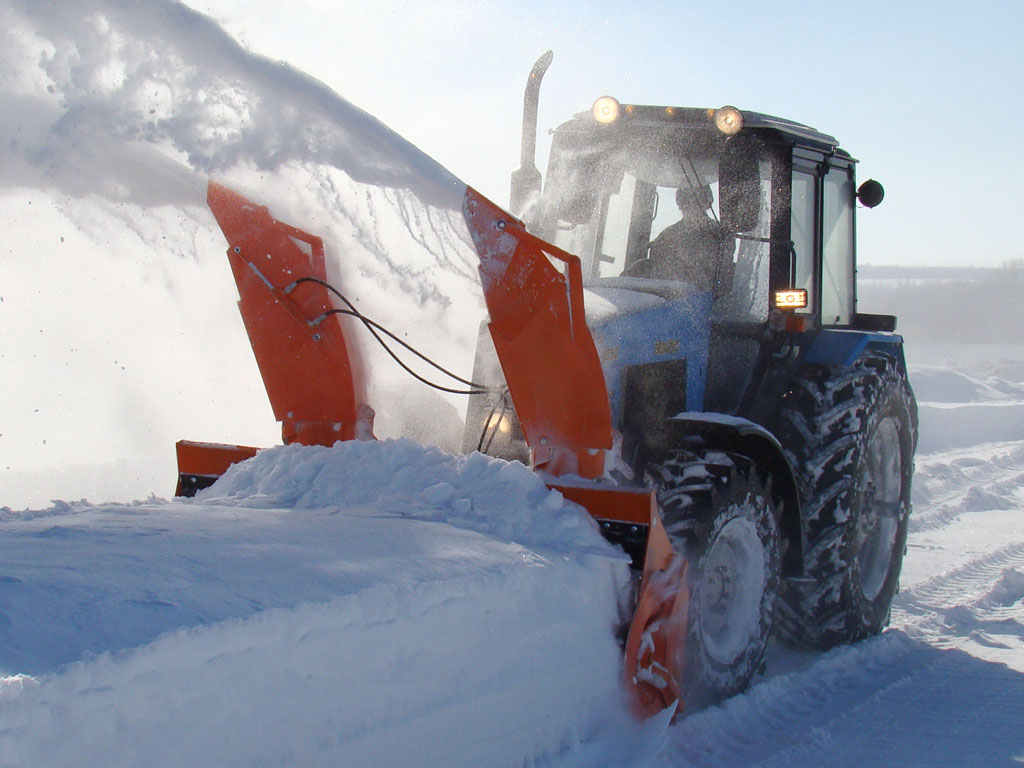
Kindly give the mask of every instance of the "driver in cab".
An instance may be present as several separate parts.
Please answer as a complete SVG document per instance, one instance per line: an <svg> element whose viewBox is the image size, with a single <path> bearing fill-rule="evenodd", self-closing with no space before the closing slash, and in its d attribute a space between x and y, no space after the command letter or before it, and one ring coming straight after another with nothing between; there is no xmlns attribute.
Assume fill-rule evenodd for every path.
<svg viewBox="0 0 1024 768"><path fill-rule="evenodd" d="M713 205L713 196L710 188L703 186L685 186L677 189L675 197L681 214L681 219L663 230L650 244L648 258L629 270L631 276L684 281L711 292L717 298L730 292L735 264L732 259L732 238L728 236L717 219L709 215Z"/></svg>

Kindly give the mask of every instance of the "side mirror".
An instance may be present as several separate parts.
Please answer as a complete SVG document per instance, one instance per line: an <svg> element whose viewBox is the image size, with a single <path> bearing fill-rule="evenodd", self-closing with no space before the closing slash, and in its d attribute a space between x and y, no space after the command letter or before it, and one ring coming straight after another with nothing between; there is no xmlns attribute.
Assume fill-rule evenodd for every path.
<svg viewBox="0 0 1024 768"><path fill-rule="evenodd" d="M868 208L873 208L879 205L882 201L884 197L884 189L881 183L873 179L869 179L861 184L857 191L857 198L860 203Z"/></svg>

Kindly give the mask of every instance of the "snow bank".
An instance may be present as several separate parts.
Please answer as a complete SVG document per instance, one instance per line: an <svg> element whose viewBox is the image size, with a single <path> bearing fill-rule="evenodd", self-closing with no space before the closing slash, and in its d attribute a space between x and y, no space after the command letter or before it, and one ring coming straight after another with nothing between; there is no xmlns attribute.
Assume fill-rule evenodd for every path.
<svg viewBox="0 0 1024 768"><path fill-rule="evenodd" d="M269 449L238 465L197 499L110 506L60 503L41 511L0 510L0 534L5 538L4 562L0 568L0 672L44 674L88 655L137 647L168 631L244 617L263 610L331 600L381 584L442 580L505 567L509 562L526 567L555 557L581 563L596 558L622 582L627 558L604 541L588 513L549 489L526 467L477 454L457 457L404 440L394 441L338 444L333 448L292 446Z"/></svg>
<svg viewBox="0 0 1024 768"><path fill-rule="evenodd" d="M986 375L988 366L976 365L965 371L931 365L911 365L910 379L918 400L921 425L918 452L923 453L959 448L985 442L1024 440L1024 370L1005 361L995 368L1000 375Z"/></svg>
<svg viewBox="0 0 1024 768"><path fill-rule="evenodd" d="M621 597L628 583L626 557L606 543L585 511L550 490L528 468L477 454L459 457L402 440L269 449L234 468L196 500L99 507L81 503L0 515L5 551L0 576L0 757L1 766L478 765L626 763L642 733L626 714L621 686L621 650L615 636Z"/></svg>
<svg viewBox="0 0 1024 768"><path fill-rule="evenodd" d="M406 440L341 442L330 448L293 445L265 449L250 460L233 466L216 484L198 494L195 503L204 504L314 509L344 505L372 505L377 512L424 520L441 521L508 541L563 551L592 552L615 556L591 517L556 491L547 489L540 477L519 462L505 462L478 453L456 456Z"/></svg>
<svg viewBox="0 0 1024 768"><path fill-rule="evenodd" d="M137 650L76 664L60 674L0 697L0 764L14 766L238 766L267 765L338 766L433 765L460 766L541 764L610 728L630 733L618 681L619 651L609 628L613 607L606 570L573 562L535 559L527 567L510 563L493 573L444 581L379 586L327 604L268 611L248 618L169 634Z"/></svg>

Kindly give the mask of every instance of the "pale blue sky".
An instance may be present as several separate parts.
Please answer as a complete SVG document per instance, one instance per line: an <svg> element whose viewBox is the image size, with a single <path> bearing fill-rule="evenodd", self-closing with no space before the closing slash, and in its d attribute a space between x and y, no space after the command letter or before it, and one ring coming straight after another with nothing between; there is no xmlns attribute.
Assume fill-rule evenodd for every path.
<svg viewBox="0 0 1024 768"><path fill-rule="evenodd" d="M534 58L550 47L556 54L541 95L541 134L606 92L631 102L713 107L728 104L791 118L832 134L861 162L859 176L883 181L888 195L880 209L861 212L859 249L862 264L997 265L1010 258L1024 258L1024 246L1015 231L1022 225L1020 182L1024 166L1016 140L1022 119L1024 2L985 0L971 5L948 2L889 3L753 2L546 3L542 0L445 2L295 0L287 6L272 0L188 0L189 5L218 19L253 51L288 62L314 75L430 153L466 181L506 204L509 173L518 163L522 89Z"/></svg>

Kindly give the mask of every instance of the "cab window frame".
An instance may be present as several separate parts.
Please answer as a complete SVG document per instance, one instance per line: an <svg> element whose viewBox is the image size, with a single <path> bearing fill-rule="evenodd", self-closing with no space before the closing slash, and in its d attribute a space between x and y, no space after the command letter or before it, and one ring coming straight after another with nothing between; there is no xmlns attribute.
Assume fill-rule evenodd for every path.
<svg viewBox="0 0 1024 768"><path fill-rule="evenodd" d="M801 313L819 327L850 327L856 323L856 232L855 177L855 160L807 147L798 145L793 147L791 160L782 180L788 203L785 207L785 231L789 233L789 244L793 238L793 203L794 179L797 174L805 174L812 181L813 197L811 204L813 228L809 254L793 253L793 247L799 249L799 244L780 246L773 259L773 290L798 287L794 282L800 270L796 260L811 259L809 267L814 273L809 282L808 307ZM842 176L842 185L848 198L848 204L843 210L847 215L843 226L849 229L847 260L848 269L843 277L844 285L831 292L847 301L846 311L830 318L823 316L825 268L826 217L831 200L826 199L830 185L829 178L836 181Z"/></svg>

